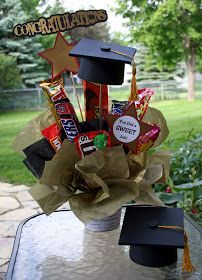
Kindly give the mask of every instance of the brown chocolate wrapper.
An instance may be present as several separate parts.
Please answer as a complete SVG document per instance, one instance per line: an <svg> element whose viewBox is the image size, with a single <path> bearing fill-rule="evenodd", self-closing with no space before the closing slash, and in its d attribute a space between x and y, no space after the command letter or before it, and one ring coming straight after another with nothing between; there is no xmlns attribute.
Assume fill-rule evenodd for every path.
<svg viewBox="0 0 202 280"><path fill-rule="evenodd" d="M44 137L43 136L41 132L41 131L51 125L55 122L55 120L50 110L47 111L41 114L27 123L26 127L18 134L14 140L12 145L15 150L19 153L23 155L24 155L23 150L23 149L39 140Z"/></svg>

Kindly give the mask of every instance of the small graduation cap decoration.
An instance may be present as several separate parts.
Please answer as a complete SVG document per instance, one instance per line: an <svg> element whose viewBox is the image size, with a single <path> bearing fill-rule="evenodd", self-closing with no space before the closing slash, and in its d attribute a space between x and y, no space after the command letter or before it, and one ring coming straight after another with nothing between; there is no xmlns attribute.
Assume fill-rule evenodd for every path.
<svg viewBox="0 0 202 280"><path fill-rule="evenodd" d="M74 56L80 58L80 65L78 75L78 77L82 79L87 81L101 84L114 85L120 85L123 83L124 73L124 69L125 63L130 64L133 62L133 58L137 50L134 48L122 46L115 44L102 42L100 41L85 38L80 40L78 44L70 51L69 55Z"/></svg>
<svg viewBox="0 0 202 280"><path fill-rule="evenodd" d="M179 208L156 207L150 206L136 206L132 207L127 207L119 240L119 245L130 245L130 249L129 253L131 260L138 264L139 264L151 267L160 267L170 265L177 261L177 248L184 248L183 266L183 270L190 272L194 270L194 267L191 262L189 254L189 249L187 243L187 236L184 230L184 223L183 210Z"/></svg>

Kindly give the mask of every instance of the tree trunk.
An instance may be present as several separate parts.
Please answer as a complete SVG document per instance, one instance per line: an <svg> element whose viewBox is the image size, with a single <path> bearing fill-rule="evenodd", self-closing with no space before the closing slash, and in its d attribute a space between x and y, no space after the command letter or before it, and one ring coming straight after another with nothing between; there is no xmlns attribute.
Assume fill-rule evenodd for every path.
<svg viewBox="0 0 202 280"><path fill-rule="evenodd" d="M193 46L187 59L187 64L186 62L188 74L188 94L187 98L189 101L193 101L195 98L195 66L196 60L195 62L196 56L196 50Z"/></svg>

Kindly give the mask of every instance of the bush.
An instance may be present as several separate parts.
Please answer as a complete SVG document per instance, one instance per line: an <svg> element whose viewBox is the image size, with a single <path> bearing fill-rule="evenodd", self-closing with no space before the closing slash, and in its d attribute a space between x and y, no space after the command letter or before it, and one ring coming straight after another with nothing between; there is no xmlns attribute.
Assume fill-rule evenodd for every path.
<svg viewBox="0 0 202 280"><path fill-rule="evenodd" d="M201 181L202 177L202 135L198 134L191 136L190 140L185 142L177 151L172 154L171 161L171 173L170 175L175 185L178 185L190 182L195 182L193 181L197 179Z"/></svg>
<svg viewBox="0 0 202 280"><path fill-rule="evenodd" d="M22 86L22 83L16 61L14 57L6 55L7 54L1 53L0 54L0 89L9 89L18 88Z"/></svg>

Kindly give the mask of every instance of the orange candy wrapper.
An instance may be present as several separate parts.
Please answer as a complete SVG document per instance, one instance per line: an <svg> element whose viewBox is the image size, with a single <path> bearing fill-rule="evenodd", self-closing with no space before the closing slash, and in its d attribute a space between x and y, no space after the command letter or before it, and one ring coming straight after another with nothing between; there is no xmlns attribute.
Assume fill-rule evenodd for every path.
<svg viewBox="0 0 202 280"><path fill-rule="evenodd" d="M99 103L100 89L100 85L98 84L92 83L85 81L83 81L84 90L85 106L86 121L90 121L94 119L99 118ZM102 98L101 102L102 106L102 113L101 115L103 116L108 113L108 90L107 85L101 85L102 94Z"/></svg>

